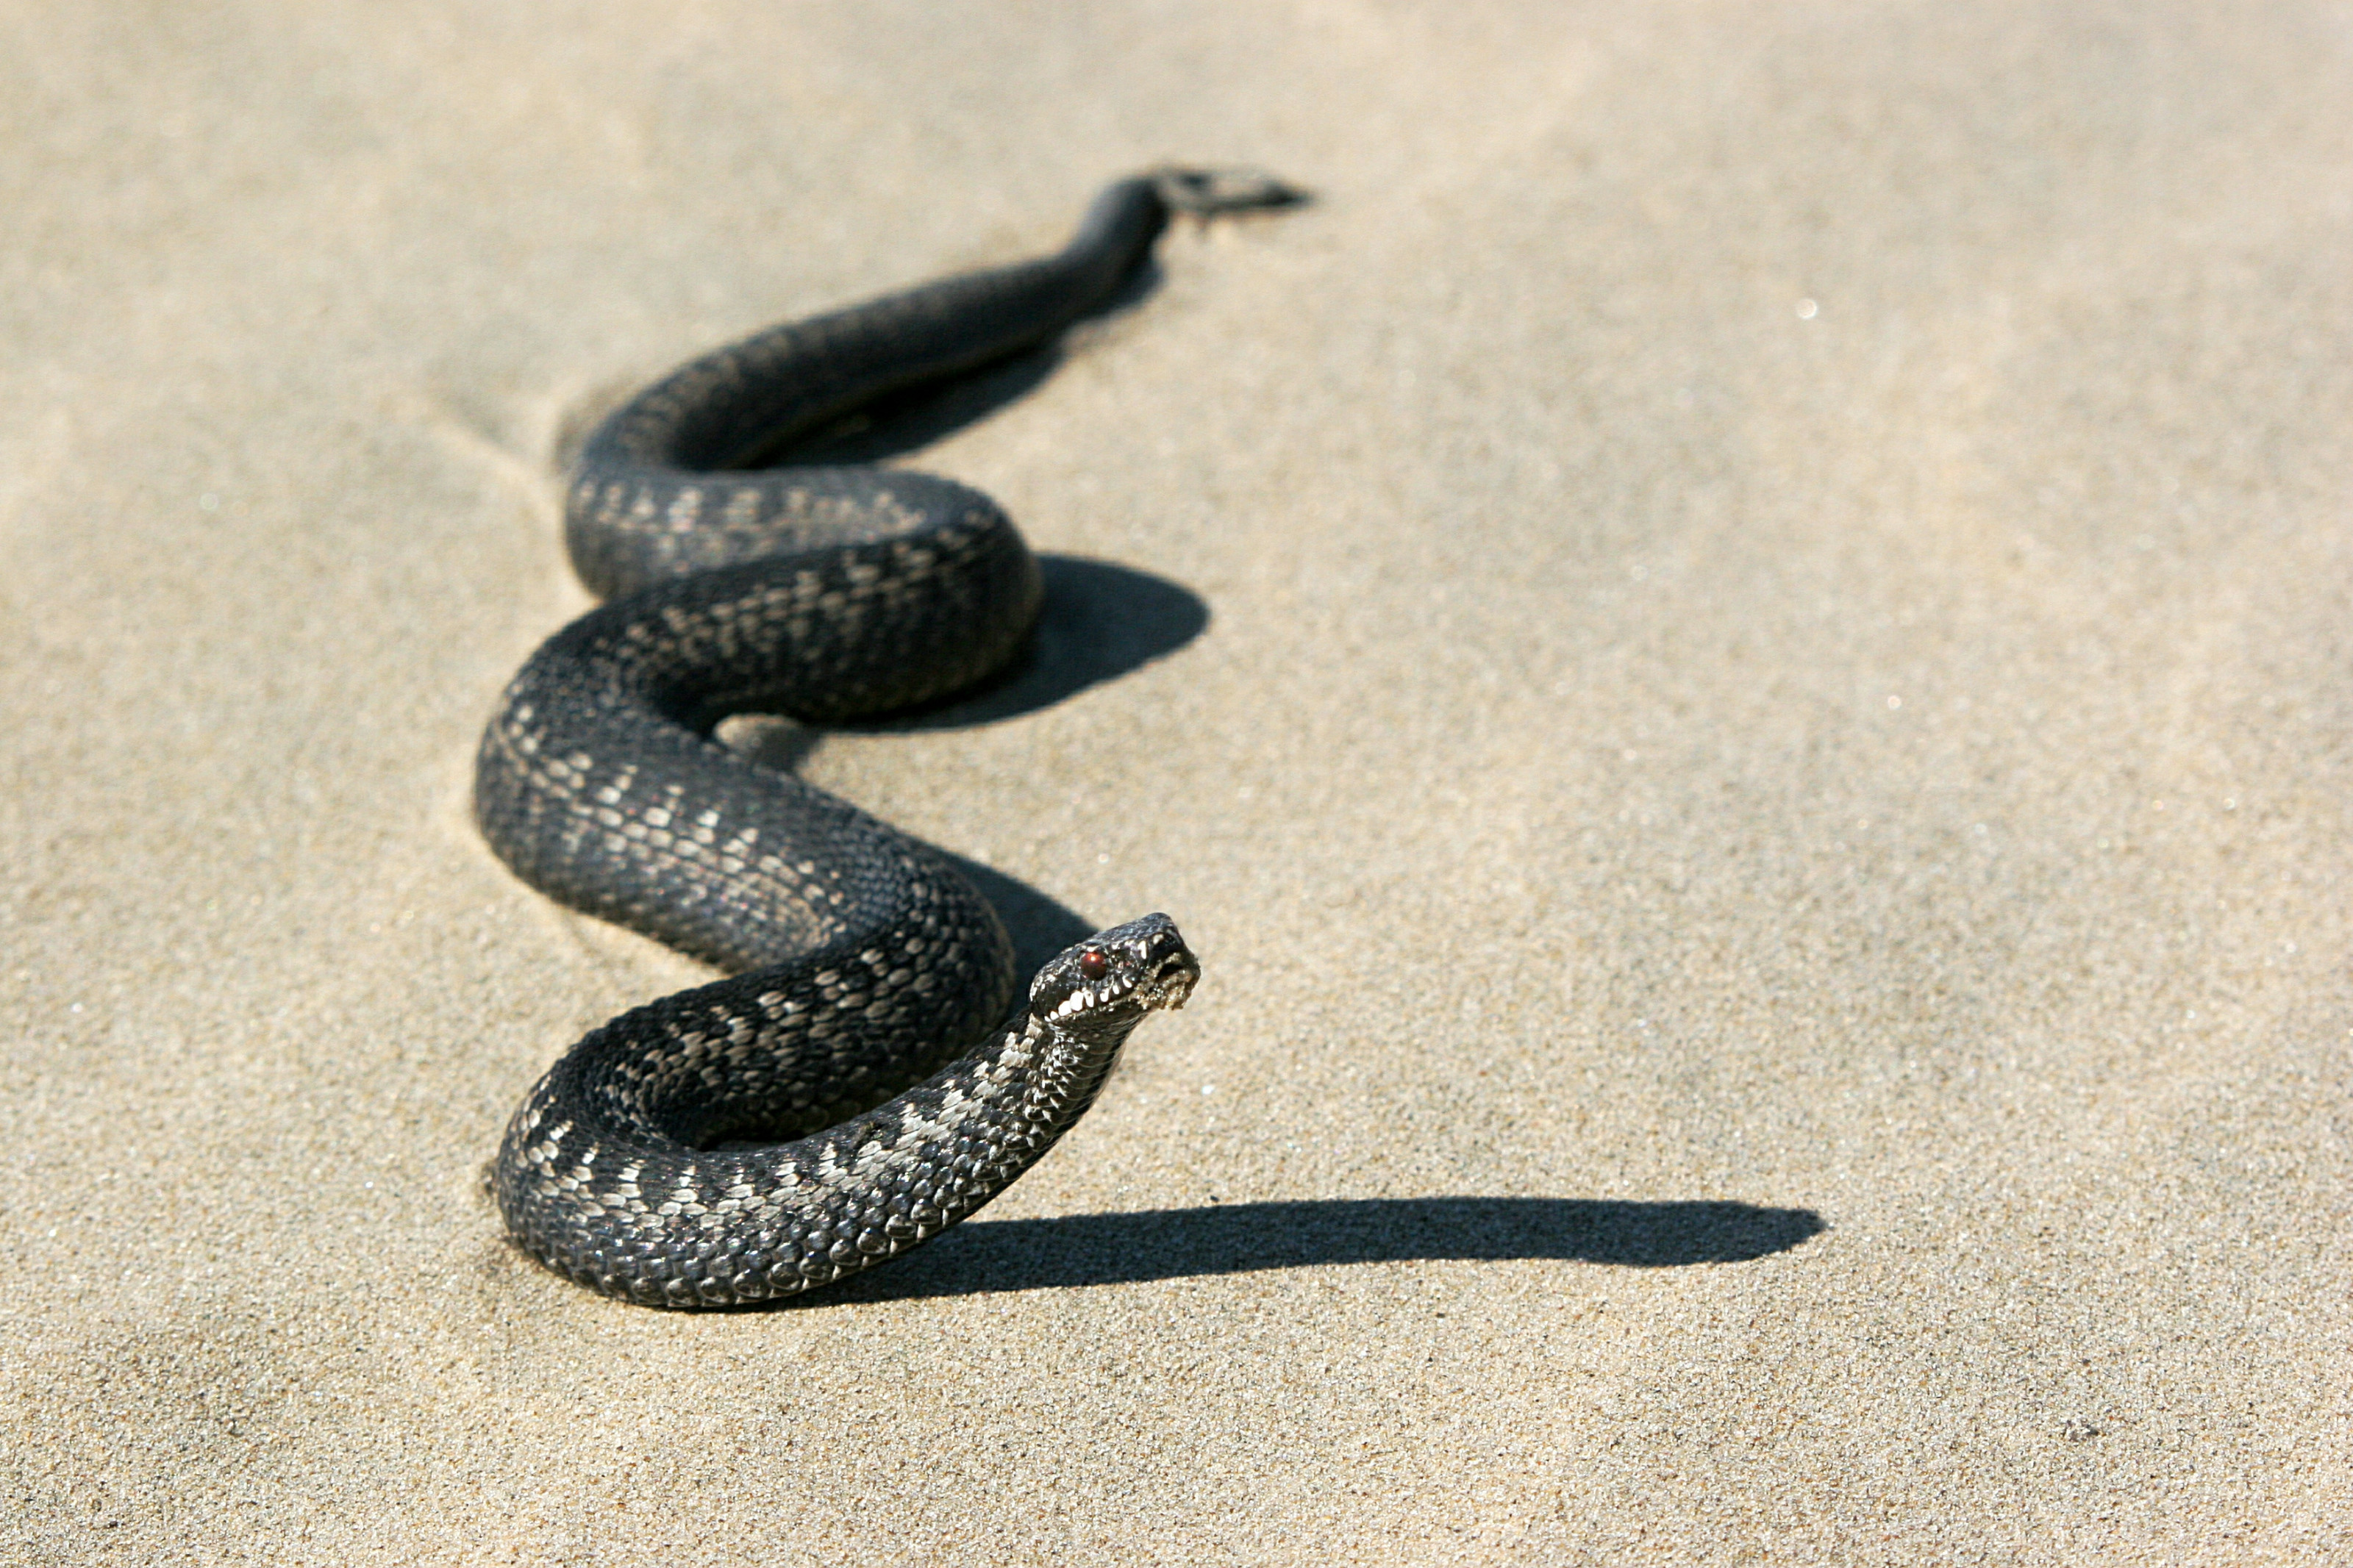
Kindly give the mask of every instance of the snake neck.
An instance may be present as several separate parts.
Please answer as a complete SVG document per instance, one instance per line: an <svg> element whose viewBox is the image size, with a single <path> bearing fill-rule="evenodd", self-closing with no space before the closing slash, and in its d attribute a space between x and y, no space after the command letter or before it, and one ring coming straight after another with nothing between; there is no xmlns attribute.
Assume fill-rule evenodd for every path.
<svg viewBox="0 0 2353 1568"><path fill-rule="evenodd" d="M1037 1144L1032 1159L1061 1136L1092 1105L1115 1066L1120 1053L1138 1019L1099 1026L1083 1034L1054 1025L1030 1013L1022 1026L1025 1043L1038 1064L1023 1089L1014 1114Z"/></svg>

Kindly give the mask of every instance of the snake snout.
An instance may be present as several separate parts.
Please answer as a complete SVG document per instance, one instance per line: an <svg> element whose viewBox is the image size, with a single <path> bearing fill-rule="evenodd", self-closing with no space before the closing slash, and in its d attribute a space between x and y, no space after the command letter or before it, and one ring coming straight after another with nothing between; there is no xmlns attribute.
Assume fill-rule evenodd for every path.
<svg viewBox="0 0 2353 1568"><path fill-rule="evenodd" d="M1148 1009L1182 1009L1200 976L1199 964L1192 953L1180 943L1176 950L1162 956L1137 992L1139 1001Z"/></svg>

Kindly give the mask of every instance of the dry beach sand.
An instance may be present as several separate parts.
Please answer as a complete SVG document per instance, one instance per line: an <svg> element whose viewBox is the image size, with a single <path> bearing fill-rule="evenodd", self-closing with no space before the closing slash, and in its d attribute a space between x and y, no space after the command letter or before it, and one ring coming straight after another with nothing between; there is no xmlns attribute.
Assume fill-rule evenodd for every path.
<svg viewBox="0 0 2353 1568"><path fill-rule="evenodd" d="M2346 890L2353 882L2353 21L2340 5L818 5L255 4L9 5L0 40L0 1561L42 1563L2301 1563L2353 1555L2353 1020ZM471 745L501 685L584 603L556 538L554 465L585 418L688 353L773 321L1056 243L1100 183L1165 159L1259 163L1315 187L1310 209L1169 237L1149 295L1023 367L909 458L992 491L1054 561L1053 619L1030 684L927 724L806 740L747 726L814 778L986 868L1027 941L1166 908L1207 966L1194 1006L1147 1026L1094 1115L985 1215L904 1262L789 1310L687 1317L596 1300L511 1253L476 1180L522 1090L585 1027L700 973L651 944L555 910L491 859L466 815Z"/></svg>

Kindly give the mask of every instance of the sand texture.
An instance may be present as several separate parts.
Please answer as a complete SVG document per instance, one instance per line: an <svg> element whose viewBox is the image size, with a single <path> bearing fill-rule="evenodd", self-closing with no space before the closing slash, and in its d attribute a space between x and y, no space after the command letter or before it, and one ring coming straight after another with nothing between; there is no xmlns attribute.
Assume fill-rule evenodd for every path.
<svg viewBox="0 0 2353 1568"><path fill-rule="evenodd" d="M2353 1539L2353 21L2344 5L1120 4L98 4L0 12L0 1562L49 1563L2343 1563ZM478 1177L522 1091L584 1029L704 972L533 894L488 855L467 815L472 746L502 684L538 642L586 605L557 537L560 454L598 411L691 353L770 322L1056 244L1103 182L1166 160L1260 164L1315 189L1308 209L1171 236L1137 301L971 393L901 457L995 494L1048 558L1055 600L1029 683L931 721L814 739L752 722L744 742L982 867L1028 942L1166 909L1206 965L1193 1006L1146 1025L1096 1111L1006 1198L917 1256L788 1310L679 1316L596 1299L508 1248Z"/></svg>

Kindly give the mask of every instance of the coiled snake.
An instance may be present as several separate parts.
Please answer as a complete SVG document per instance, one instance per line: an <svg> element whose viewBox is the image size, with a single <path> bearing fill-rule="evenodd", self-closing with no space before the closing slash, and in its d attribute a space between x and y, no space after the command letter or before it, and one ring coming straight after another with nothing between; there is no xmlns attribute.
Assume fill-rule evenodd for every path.
<svg viewBox="0 0 2353 1568"><path fill-rule="evenodd" d="M752 467L769 452L892 392L963 373L1048 340L1113 298L1174 213L1208 215L1298 199L1261 176L1167 172L1112 185L1058 254L931 284L757 335L690 363L614 412L588 439L566 494L566 543L579 576L607 601L545 642L510 684L478 752L475 816L498 857L534 888L736 973L620 1016L578 1041L531 1091L508 1127L491 1183L512 1238L553 1270L610 1295L660 1307L723 1306L799 1293L902 1253L986 1204L1039 1158L1090 1106L1132 1029L1149 1011L1184 1004L1199 971L1172 921L1158 913L1107 930L1048 962L1017 1006L1010 942L989 904L935 853L816 787L746 761L712 736L717 719L745 709L820 722L907 707L961 690L1008 663L1030 631L1043 595L1038 567L1008 520L985 495L948 480L891 468Z"/></svg>

